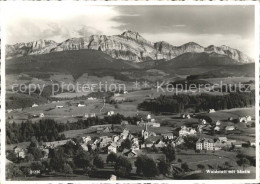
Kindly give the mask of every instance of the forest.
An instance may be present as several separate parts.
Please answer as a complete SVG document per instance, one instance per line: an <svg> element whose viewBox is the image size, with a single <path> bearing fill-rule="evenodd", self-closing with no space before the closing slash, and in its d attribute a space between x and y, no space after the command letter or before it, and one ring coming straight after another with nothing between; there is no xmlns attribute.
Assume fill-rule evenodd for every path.
<svg viewBox="0 0 260 184"><path fill-rule="evenodd" d="M135 123L141 119L137 117L125 117L119 114L116 114L112 116L106 116L102 119L98 117L92 117L85 120L80 119L74 123L66 122L68 123L58 123L52 119L43 119L36 123L32 123L32 122L28 120L19 124L15 122L11 124L6 122L6 140L7 144L12 144L22 142L29 142L34 135L38 141L49 142L67 139L61 132L70 130L85 129L91 126L97 125L112 124L120 124L124 120L128 121L129 124L137 124Z"/></svg>
<svg viewBox="0 0 260 184"><path fill-rule="evenodd" d="M206 111L210 109L221 110L235 108L240 108L255 105L255 91L249 92L239 92L231 93L227 95L212 95L204 93L200 95L174 95L168 96L162 95L155 99L149 100L144 101L138 105L138 109L157 113L162 112L167 112L180 113L189 111L192 112L201 112Z"/></svg>

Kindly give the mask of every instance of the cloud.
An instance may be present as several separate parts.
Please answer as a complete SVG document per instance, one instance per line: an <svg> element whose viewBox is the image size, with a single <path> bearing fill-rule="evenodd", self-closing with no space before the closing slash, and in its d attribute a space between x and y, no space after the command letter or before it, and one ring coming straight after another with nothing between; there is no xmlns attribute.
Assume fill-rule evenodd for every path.
<svg viewBox="0 0 260 184"><path fill-rule="evenodd" d="M182 24L178 24L180 25L173 25L176 27L186 27L186 25Z"/></svg>
<svg viewBox="0 0 260 184"><path fill-rule="evenodd" d="M111 35L120 33L120 30L116 29L121 23L119 23L113 20L114 17L119 16L119 12L118 12L111 6L73 6L73 8L70 6L61 7L53 6L52 7L48 6L44 7L34 5L33 7L29 6L22 8L18 8L15 6L9 9L6 14L7 42L9 44L14 44L18 42L27 42L35 40L44 39L52 39L57 42L61 42L71 37L80 37L85 35L94 34L106 34Z"/></svg>
<svg viewBox="0 0 260 184"><path fill-rule="evenodd" d="M82 25L82 27L77 30L77 33L80 35L78 36L85 37L96 34L102 34L102 32L92 27L84 25Z"/></svg>
<svg viewBox="0 0 260 184"><path fill-rule="evenodd" d="M22 7L13 5L5 11L6 24L7 44L13 44L19 42L27 42L42 39L49 39L60 42L72 37L82 37L96 34L115 35L120 34L125 30L130 30L137 31L147 39L153 41L159 41L163 40L175 45L180 45L187 42L193 41L205 46L212 44L217 45L227 45L243 51L249 55L253 55L254 35L254 11L253 6L159 6L88 6L64 4L61 8L60 4L55 4L51 6L44 4L35 4Z"/></svg>

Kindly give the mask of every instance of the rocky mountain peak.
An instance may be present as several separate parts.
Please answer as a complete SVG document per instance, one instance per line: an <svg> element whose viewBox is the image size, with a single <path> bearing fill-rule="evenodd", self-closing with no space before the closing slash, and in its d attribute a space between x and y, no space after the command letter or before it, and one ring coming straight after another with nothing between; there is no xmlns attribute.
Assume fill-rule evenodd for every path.
<svg viewBox="0 0 260 184"><path fill-rule="evenodd" d="M11 57L19 56L23 55L44 54L52 52L57 52L71 50L89 49L94 50L98 50L107 54L117 59L127 60L136 62L140 62L148 60L170 60L176 57L186 53L200 53L204 52L209 53L215 53L227 56L232 59L236 60L240 63L246 63L253 62L248 56L237 50L224 45L218 47L211 45L205 48L202 46L194 42L189 42L184 44L180 46L174 46L167 42L163 41L158 42L154 43L147 40L142 37L138 32L128 30L119 35L110 36L102 35L94 35L87 37L75 38L71 38L59 44L51 40L40 40L32 42L24 43L20 43L13 45L7 45L6 54Z"/></svg>
<svg viewBox="0 0 260 184"><path fill-rule="evenodd" d="M121 35L128 38L137 39L142 38L142 36L137 32L129 30L126 31L121 34Z"/></svg>

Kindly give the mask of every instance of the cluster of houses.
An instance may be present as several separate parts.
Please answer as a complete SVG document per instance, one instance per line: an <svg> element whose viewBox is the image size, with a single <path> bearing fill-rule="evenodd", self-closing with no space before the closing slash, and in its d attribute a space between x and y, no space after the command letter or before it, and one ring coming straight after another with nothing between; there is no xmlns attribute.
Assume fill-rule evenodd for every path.
<svg viewBox="0 0 260 184"><path fill-rule="evenodd" d="M237 141L235 140L229 140L225 137L219 137L215 140L214 140L210 138L199 138L197 142L196 143L196 150L220 150L224 148L231 148L233 144Z"/></svg>
<svg viewBox="0 0 260 184"><path fill-rule="evenodd" d="M146 118L137 123L138 126L144 127L138 133L137 131L131 132L124 126L98 126L96 129L96 136L89 136L81 137L81 147L86 151L98 149L108 154L111 153L118 153L122 154L127 157L135 157L142 152L142 149L149 148L156 148L160 149L170 144L177 146L183 144L185 136L196 136L200 137L196 143L196 150L220 150L229 148L233 147L237 148L242 147L242 143L238 141L234 140L229 140L225 137L219 137L215 139L203 137L201 137L203 131L208 130L220 131L222 123L221 121L217 121L214 123L209 123L204 119L198 119L198 124L196 128L193 127L181 126L177 137L172 133L162 133L158 135L154 132L149 130L148 127L160 127L160 123L158 123L148 114ZM46 142L40 147L44 153L44 158L48 158L49 149L53 149L58 146L62 146L68 142L76 143L69 139L67 140L58 141L50 142ZM18 158L25 158L26 154L26 149L21 149L15 146L14 151ZM128 138L131 142L131 149L122 149L122 143ZM252 120L251 116L247 116L243 117L239 117L237 121L246 123ZM236 129L233 125L224 126L226 131L232 131ZM188 114L182 114L181 118L189 119L192 117ZM85 114L85 118L97 116L93 113L91 114ZM106 114L110 116L114 115L114 111L110 111ZM128 121L122 121L120 125L128 125ZM234 119L228 118L228 121L233 121ZM254 142L248 144L251 146L255 144Z"/></svg>
<svg viewBox="0 0 260 184"><path fill-rule="evenodd" d="M139 126L143 126L144 128L144 126L153 127L160 127L160 123L158 123L154 120L156 119L152 119L150 114L148 114L146 118L146 120L141 119L141 121L137 121L137 125Z"/></svg>

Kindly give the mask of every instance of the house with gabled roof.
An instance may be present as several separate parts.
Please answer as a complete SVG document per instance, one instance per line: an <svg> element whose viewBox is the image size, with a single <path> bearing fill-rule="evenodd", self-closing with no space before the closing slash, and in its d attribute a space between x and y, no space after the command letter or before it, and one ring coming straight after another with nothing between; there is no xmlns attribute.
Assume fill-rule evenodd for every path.
<svg viewBox="0 0 260 184"><path fill-rule="evenodd" d="M199 150L214 150L214 140L209 138L199 138L197 142L196 143L196 149Z"/></svg>

